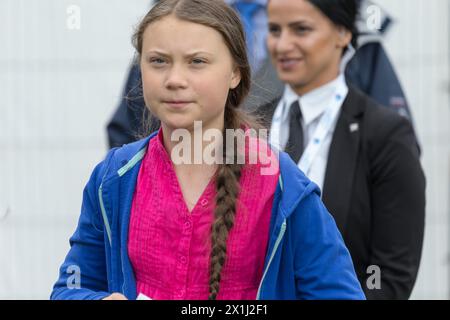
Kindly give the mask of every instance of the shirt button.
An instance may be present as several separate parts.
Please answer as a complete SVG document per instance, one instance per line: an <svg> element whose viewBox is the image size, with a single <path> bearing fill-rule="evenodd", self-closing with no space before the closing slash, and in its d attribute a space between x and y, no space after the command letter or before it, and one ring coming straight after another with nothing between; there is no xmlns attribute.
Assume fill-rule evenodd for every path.
<svg viewBox="0 0 450 320"><path fill-rule="evenodd" d="M191 227L191 223L188 221L186 222L185 223L185 228L188 229Z"/></svg>
<svg viewBox="0 0 450 320"><path fill-rule="evenodd" d="M180 262L183 264L185 264L187 261L186 257L184 256L183 255L180 259Z"/></svg>
<svg viewBox="0 0 450 320"><path fill-rule="evenodd" d="M204 207L208 205L208 200L204 199L202 200L201 201L201 205Z"/></svg>

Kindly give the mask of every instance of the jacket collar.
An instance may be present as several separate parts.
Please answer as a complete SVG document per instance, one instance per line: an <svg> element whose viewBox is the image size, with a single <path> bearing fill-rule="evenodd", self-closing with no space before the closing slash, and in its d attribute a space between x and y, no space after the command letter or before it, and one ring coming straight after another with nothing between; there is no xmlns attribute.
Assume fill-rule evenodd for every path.
<svg viewBox="0 0 450 320"><path fill-rule="evenodd" d="M121 148L117 148L114 155L115 163L114 161L112 170L110 170L110 173L113 177L116 173L117 175L122 176L129 170L134 167L139 160L141 160L147 149L148 144L150 140L157 135L156 131L149 136L143 139L136 142L125 145Z"/></svg>
<svg viewBox="0 0 450 320"><path fill-rule="evenodd" d="M308 195L313 192L320 194L319 188L308 179L298 168L288 154L284 152L279 152L280 172L280 184L282 193L280 201L280 206L282 218L288 218L293 212L300 202Z"/></svg>

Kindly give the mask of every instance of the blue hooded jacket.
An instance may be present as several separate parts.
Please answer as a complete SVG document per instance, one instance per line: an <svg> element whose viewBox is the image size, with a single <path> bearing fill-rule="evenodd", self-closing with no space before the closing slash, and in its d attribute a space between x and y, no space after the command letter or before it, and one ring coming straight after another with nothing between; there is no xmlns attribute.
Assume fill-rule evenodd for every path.
<svg viewBox="0 0 450 320"><path fill-rule="evenodd" d="M268 300L275 299L366 299L356 276L351 257L332 217L322 203L319 188L305 176L285 153L279 153L280 177L275 195L269 232L270 234L263 275L256 299ZM135 275L128 255L128 231L132 201L141 162L149 144L155 133L145 139L111 150L103 161L94 170L83 194L83 201L78 226L70 241L71 248L60 270L59 278L54 286L50 299L101 299L115 292L123 293L128 299L137 299Z"/></svg>

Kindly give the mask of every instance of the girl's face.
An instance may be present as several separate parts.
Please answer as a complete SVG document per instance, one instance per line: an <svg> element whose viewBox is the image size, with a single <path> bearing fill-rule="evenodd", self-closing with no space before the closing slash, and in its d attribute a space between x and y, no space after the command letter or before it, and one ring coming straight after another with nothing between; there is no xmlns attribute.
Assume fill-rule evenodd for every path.
<svg viewBox="0 0 450 320"><path fill-rule="evenodd" d="M267 42L272 61L277 70L280 79L291 86L297 93L301 95L325 84L338 76L341 58L343 50L351 40L351 33L344 28L338 27L316 7L307 0L270 0L268 4L269 33Z"/></svg>
<svg viewBox="0 0 450 320"><path fill-rule="evenodd" d="M145 103L150 109L162 122L162 126L172 130L179 128L193 129L194 121L202 121L203 128L213 128L222 129L224 120L224 110L229 90L234 88L240 83L240 74L238 68L234 67L233 60L221 34L214 29L203 25L182 20L170 15L150 24L144 32L141 59L141 66L144 96Z"/></svg>

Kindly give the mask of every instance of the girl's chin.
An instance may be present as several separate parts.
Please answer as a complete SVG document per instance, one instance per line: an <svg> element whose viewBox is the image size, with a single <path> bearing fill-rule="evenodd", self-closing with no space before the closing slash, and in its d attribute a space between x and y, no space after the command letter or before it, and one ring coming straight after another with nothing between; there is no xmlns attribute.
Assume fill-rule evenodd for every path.
<svg viewBox="0 0 450 320"><path fill-rule="evenodd" d="M176 117L172 116L162 117L160 118L163 125L168 128L172 130L177 129L185 129L190 130L194 128L194 120L189 118L186 115L181 117L177 115Z"/></svg>

